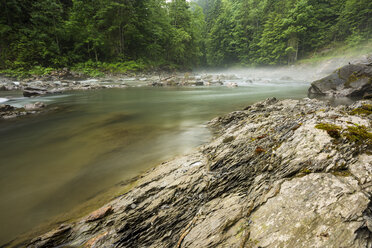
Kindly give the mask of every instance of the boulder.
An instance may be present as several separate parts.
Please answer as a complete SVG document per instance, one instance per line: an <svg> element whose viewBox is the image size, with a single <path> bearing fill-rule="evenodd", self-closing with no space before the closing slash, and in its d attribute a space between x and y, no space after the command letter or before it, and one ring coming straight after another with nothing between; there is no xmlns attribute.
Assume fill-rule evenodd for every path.
<svg viewBox="0 0 372 248"><path fill-rule="evenodd" d="M38 110L43 108L47 106L44 103L40 102L36 102L34 103L30 103L25 105L24 108L25 110L29 111Z"/></svg>
<svg viewBox="0 0 372 248"><path fill-rule="evenodd" d="M161 87L165 85L161 82L153 82L147 85L155 87Z"/></svg>
<svg viewBox="0 0 372 248"><path fill-rule="evenodd" d="M372 93L372 64L349 64L337 70L330 75L326 77L316 81L312 83L308 91L308 96L311 97L324 96L347 97L357 98L361 99L364 95L368 95Z"/></svg>
<svg viewBox="0 0 372 248"><path fill-rule="evenodd" d="M0 112L14 111L12 110L16 109L14 107L10 105L9 105L4 104L0 105Z"/></svg>
<svg viewBox="0 0 372 248"><path fill-rule="evenodd" d="M238 87L238 84L234 82L228 82L226 85L227 87L232 88Z"/></svg>
<svg viewBox="0 0 372 248"><path fill-rule="evenodd" d="M28 86L30 87L26 87L23 92L23 96L26 97L30 97L34 96L43 95L47 93L47 89L45 88L36 87L32 87Z"/></svg>

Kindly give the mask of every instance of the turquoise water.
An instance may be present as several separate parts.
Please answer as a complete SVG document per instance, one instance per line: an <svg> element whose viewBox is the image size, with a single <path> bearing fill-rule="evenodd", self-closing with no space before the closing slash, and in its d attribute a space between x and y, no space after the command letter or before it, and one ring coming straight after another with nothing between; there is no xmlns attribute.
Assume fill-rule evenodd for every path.
<svg viewBox="0 0 372 248"><path fill-rule="evenodd" d="M205 125L207 121L219 115L240 109L252 103L274 96L278 98L306 98L308 83L279 83L253 84L249 86L233 88L219 87L161 88L136 87L124 89L113 89L79 92L72 92L68 94L41 98L36 99L46 101L48 105L60 108L55 112L23 119L0 122L0 244L10 241L20 234L29 231L36 226L70 210L116 185L137 175L165 160L191 151L210 139L211 135ZM28 102L23 98L7 102L18 106Z"/></svg>

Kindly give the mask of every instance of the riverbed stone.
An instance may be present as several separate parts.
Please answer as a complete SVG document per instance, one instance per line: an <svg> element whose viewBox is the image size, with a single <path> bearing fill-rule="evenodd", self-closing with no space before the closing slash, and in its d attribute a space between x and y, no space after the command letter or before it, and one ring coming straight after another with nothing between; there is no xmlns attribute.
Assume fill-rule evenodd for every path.
<svg viewBox="0 0 372 248"><path fill-rule="evenodd" d="M34 110L38 110L47 106L42 102L36 102L34 103L30 103L25 105L24 108L25 110L30 111Z"/></svg>

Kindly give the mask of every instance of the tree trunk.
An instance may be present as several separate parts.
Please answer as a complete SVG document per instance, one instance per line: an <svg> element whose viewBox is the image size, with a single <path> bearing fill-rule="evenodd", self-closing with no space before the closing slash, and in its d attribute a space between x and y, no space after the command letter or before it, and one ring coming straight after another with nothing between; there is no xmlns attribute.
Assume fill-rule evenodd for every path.
<svg viewBox="0 0 372 248"><path fill-rule="evenodd" d="M287 57L288 55L288 65L297 61L298 57L299 44L299 40L296 35L297 34L292 34L294 35L291 35L288 41L288 48L292 48L294 49L293 53L292 51L288 52Z"/></svg>
<svg viewBox="0 0 372 248"><path fill-rule="evenodd" d="M56 30L57 30L56 25L55 19L53 15L53 22L54 30L55 38L58 50L58 54L60 54L60 48L58 36Z"/></svg>

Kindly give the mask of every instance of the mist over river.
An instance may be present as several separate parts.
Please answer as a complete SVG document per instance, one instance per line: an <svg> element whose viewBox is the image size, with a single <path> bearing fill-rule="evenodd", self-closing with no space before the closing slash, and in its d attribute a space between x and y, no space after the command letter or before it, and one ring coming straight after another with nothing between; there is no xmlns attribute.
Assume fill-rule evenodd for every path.
<svg viewBox="0 0 372 248"><path fill-rule="evenodd" d="M0 244L7 242L41 224L73 209L90 199L105 192L121 182L132 178L161 162L176 156L189 152L210 139L211 134L205 125L210 119L229 112L241 109L250 104L271 97L296 99L306 97L309 82L299 81L272 80L248 81L241 82L237 79L239 87L233 88L223 87L166 87L162 88L142 87L129 87L125 89L109 89L93 91L79 91L61 95L43 97L32 100L44 101L50 106L60 108L56 112L20 119L0 122ZM20 105L29 100L22 98L16 98L6 104Z"/></svg>

